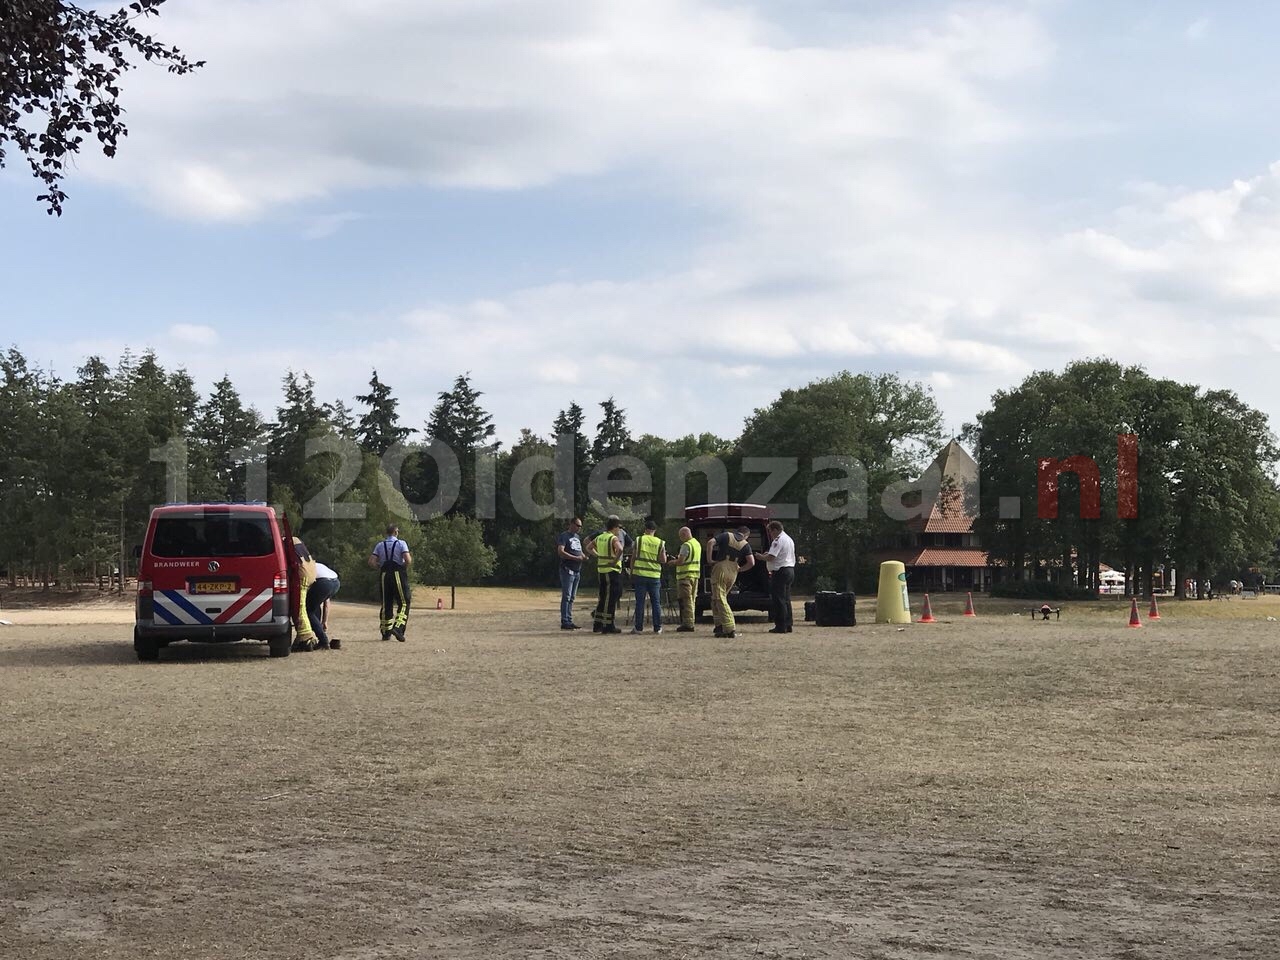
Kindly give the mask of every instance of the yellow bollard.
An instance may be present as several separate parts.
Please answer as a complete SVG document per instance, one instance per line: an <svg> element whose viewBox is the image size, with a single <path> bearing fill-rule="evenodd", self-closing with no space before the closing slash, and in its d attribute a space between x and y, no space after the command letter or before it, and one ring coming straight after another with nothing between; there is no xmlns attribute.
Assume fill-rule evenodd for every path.
<svg viewBox="0 0 1280 960"><path fill-rule="evenodd" d="M907 589L905 565L898 561L886 561L881 564L877 600L876 623L908 624L912 622Z"/></svg>

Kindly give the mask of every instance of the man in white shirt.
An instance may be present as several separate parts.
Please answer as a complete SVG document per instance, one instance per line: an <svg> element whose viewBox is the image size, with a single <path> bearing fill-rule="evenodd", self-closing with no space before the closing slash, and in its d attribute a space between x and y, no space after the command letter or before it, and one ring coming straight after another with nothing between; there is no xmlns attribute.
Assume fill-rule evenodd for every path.
<svg viewBox="0 0 1280 960"><path fill-rule="evenodd" d="M796 559L794 541L785 531L781 522L773 519L766 527L771 541L768 551L758 555L765 561L770 574L770 607L774 625L770 633L792 633L791 587L794 581L794 571Z"/></svg>
<svg viewBox="0 0 1280 960"><path fill-rule="evenodd" d="M327 606L329 601L340 589L340 581L337 573L326 565L317 561L316 565L317 579L309 586L306 597L306 604L309 619L320 649L340 649L341 641L336 638L330 638L327 633Z"/></svg>

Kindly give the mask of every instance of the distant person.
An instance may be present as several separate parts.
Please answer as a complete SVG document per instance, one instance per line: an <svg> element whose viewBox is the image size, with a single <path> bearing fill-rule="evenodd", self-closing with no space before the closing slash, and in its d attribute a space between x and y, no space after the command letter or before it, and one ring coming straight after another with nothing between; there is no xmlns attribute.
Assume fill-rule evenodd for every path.
<svg viewBox="0 0 1280 960"><path fill-rule="evenodd" d="M742 526L733 531L724 531L707 541L707 552L713 563L711 573L712 605L715 624L714 636L732 639L736 634L736 623L733 612L729 605L728 596L740 573L753 568L755 557L748 541L749 527Z"/></svg>
<svg viewBox="0 0 1280 960"><path fill-rule="evenodd" d="M331 568L317 560L315 565L317 578L310 586L306 595L306 603L309 621L318 641L318 649L340 649L341 641L336 638L330 638L327 631L327 616L329 601L339 591L341 584L337 573Z"/></svg>
<svg viewBox="0 0 1280 960"><path fill-rule="evenodd" d="M557 536L556 550L559 561L560 582L562 590L560 609L561 630L575 630L579 627L573 623L573 608L581 577L581 571L584 554L581 533L583 521L576 517L570 521L566 530Z"/></svg>
<svg viewBox="0 0 1280 960"><path fill-rule="evenodd" d="M598 576L598 601L593 616L593 632L609 634L621 633L614 623L621 587L621 568L623 545L619 535L621 523L617 516L610 516L606 522L606 529L586 544L586 554L595 559Z"/></svg>
<svg viewBox="0 0 1280 960"><path fill-rule="evenodd" d="M769 633L792 633L793 613L791 599L791 589L794 582L796 558L794 541L785 531L782 522L773 519L767 526L767 531L772 539L768 551L756 555L765 561L770 574L770 609L775 623Z"/></svg>
<svg viewBox="0 0 1280 960"><path fill-rule="evenodd" d="M380 572L381 606L380 628L382 640L387 642L393 635L401 642L405 642L411 597L408 569L412 559L408 546L399 536L398 526L393 523L386 526L384 539L375 546L367 564Z"/></svg>
<svg viewBox="0 0 1280 960"><path fill-rule="evenodd" d="M622 549L621 563L623 571L629 573L631 569L632 559L634 554L635 540L630 535L624 526L620 524L617 533L621 543Z"/></svg>
<svg viewBox="0 0 1280 960"><path fill-rule="evenodd" d="M633 633L643 633L646 598L651 609L651 617L654 633L662 633L661 590L662 566L667 563L665 544L656 534L657 525L655 520L650 518L645 521L643 533L635 542L632 564L632 581L636 596Z"/></svg>
<svg viewBox="0 0 1280 960"><path fill-rule="evenodd" d="M668 559L668 563L676 567L677 587L680 611L680 625L675 632L695 632L695 609L698 584L701 574L701 562L702 548L689 527L685 526L678 531L678 536L681 542L679 556Z"/></svg>

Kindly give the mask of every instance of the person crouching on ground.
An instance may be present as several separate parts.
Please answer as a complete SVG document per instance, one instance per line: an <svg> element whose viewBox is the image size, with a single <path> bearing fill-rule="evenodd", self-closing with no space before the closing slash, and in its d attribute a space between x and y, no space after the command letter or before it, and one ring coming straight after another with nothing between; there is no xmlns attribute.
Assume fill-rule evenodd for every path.
<svg viewBox="0 0 1280 960"><path fill-rule="evenodd" d="M711 577L713 617L715 621L714 636L732 639L736 634L736 622L728 600L728 594L734 585L739 574L753 568L755 561L754 554L748 542L749 527L743 526L734 531L724 531L707 541L708 554L713 560Z"/></svg>
<svg viewBox="0 0 1280 960"><path fill-rule="evenodd" d="M293 537L292 542L296 554L300 561L298 569L298 604L295 619L295 638L292 645L292 652L308 652L316 649L319 642L318 637L312 625L308 600L310 588L318 578L317 565L303 541L297 537Z"/></svg>
<svg viewBox="0 0 1280 960"><path fill-rule="evenodd" d="M329 638L327 631L327 609L329 601L337 593L341 586L338 574L331 568L317 560L315 564L317 578L307 591L306 600L309 621L318 641L319 649L340 649L341 641L337 638Z"/></svg>

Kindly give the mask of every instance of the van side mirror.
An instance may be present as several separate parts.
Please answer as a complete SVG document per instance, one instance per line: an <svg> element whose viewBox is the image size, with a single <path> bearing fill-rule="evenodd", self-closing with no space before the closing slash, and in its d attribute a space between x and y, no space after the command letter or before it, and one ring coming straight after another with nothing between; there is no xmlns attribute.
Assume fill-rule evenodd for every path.
<svg viewBox="0 0 1280 960"><path fill-rule="evenodd" d="M142 545L138 544L133 547L133 557L136 559L141 559L142 555Z"/></svg>

